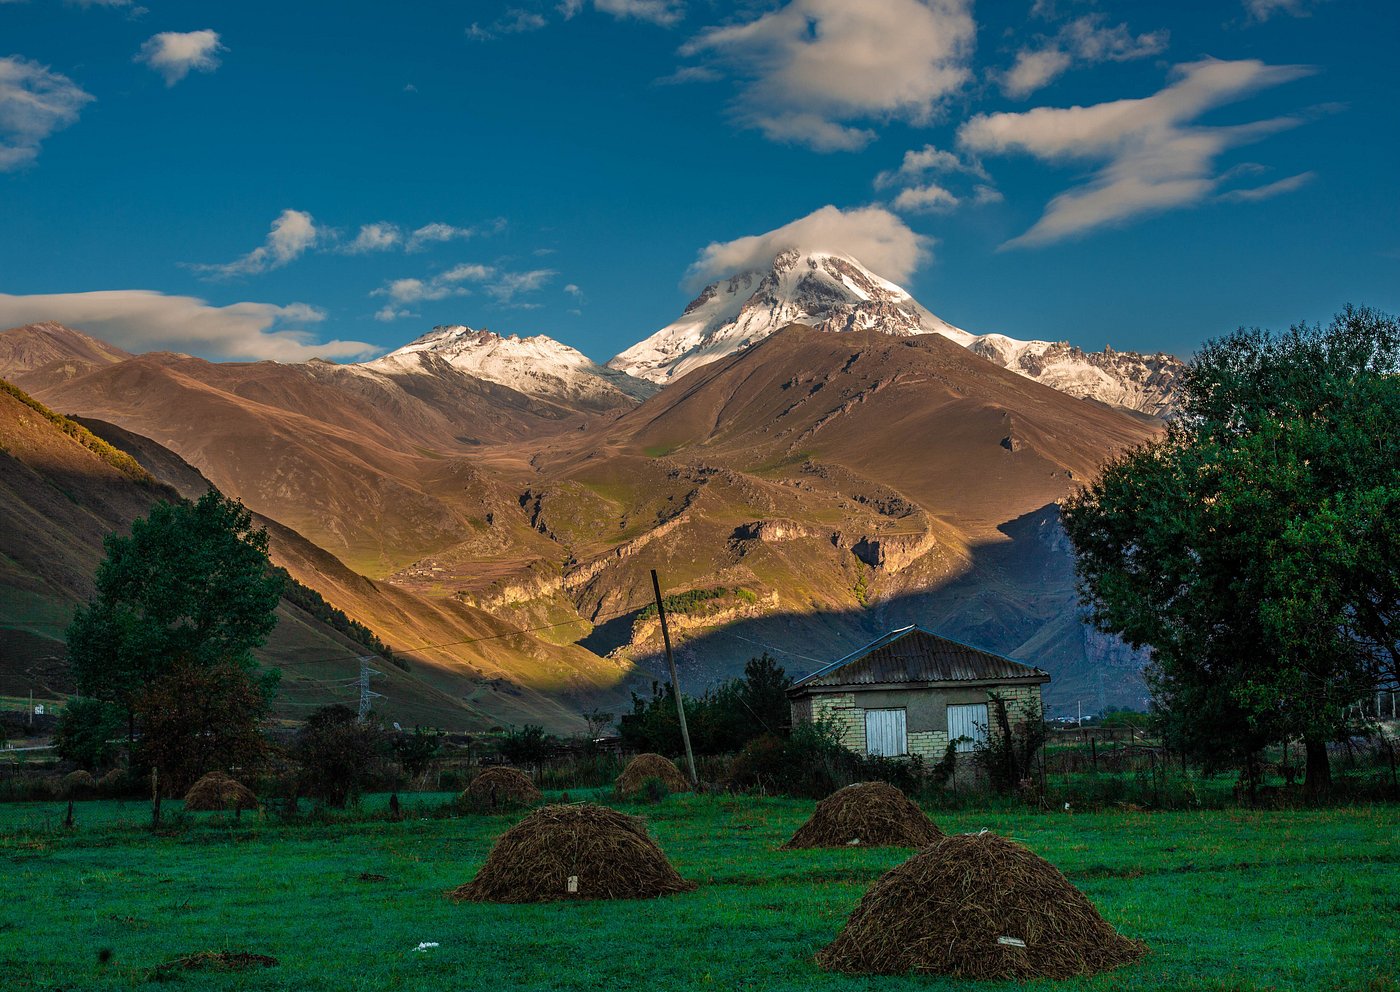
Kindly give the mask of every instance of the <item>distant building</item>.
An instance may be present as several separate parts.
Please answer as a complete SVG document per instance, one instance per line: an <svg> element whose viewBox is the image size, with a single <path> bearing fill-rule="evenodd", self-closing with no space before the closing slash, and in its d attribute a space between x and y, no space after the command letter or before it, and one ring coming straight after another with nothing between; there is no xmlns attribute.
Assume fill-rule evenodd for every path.
<svg viewBox="0 0 1400 992"><path fill-rule="evenodd" d="M1027 711L1040 712L1042 686L1051 676L1039 669L953 641L912 625L891 632L796 682L789 691L793 721L831 719L840 726L843 744L858 754L894 756L919 755L933 762L943 757L949 742L961 738L957 750L970 751L975 740L985 740L989 725L989 692L1004 698L1012 725Z"/></svg>

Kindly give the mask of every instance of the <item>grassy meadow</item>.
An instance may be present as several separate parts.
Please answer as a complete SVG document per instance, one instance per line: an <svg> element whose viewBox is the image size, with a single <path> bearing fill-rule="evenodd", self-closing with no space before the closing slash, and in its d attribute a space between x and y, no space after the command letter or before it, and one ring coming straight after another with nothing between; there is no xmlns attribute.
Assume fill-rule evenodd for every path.
<svg viewBox="0 0 1400 992"><path fill-rule="evenodd" d="M697 892L658 900L510 906L449 903L442 892L472 878L494 840L516 817L417 816L451 798L444 793L406 797L407 819L393 823L363 815L386 807L386 796L368 797L359 817L289 824L245 814L240 823L221 814L180 814L178 802L167 804L168 830L152 835L145 803L78 802L74 830L62 827L62 803L0 804L0 857L6 883L0 905L0 989L117 989L473 990L654 989L889 990L966 988L970 983L931 978L854 978L818 972L811 956L835 935L868 884L909 853L895 849L777 852L814 806L801 800L677 795L655 805L619 807L641 815L682 874L701 883ZM992 829L1022 842L1060 868L1122 932L1148 941L1152 953L1139 964L1089 980L1030 984L1068 989L1377 991L1400 990L1400 816L1393 805L1302 811L1097 812L963 811L933 814L946 832ZM206 949L273 955L280 966L237 973L153 974L160 963Z"/></svg>

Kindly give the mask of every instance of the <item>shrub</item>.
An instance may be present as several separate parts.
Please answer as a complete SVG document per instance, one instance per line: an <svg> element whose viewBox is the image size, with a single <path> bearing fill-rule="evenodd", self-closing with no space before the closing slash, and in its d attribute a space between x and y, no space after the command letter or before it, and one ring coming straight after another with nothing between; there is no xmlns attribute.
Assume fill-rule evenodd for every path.
<svg viewBox="0 0 1400 992"><path fill-rule="evenodd" d="M505 732L499 747L501 755L512 764L538 766L549 755L553 748L553 741L541 726L528 724L519 730L512 728Z"/></svg>
<svg viewBox="0 0 1400 992"><path fill-rule="evenodd" d="M115 761L120 745L111 742L125 734L124 721L117 707L93 698L75 696L67 704L58 720L54 736L54 743L60 757L82 767L96 769L110 767Z"/></svg>
<svg viewBox="0 0 1400 992"><path fill-rule="evenodd" d="M142 734L137 754L144 763L157 769L164 793L180 796L204 774L213 771L255 774L267 760L270 747L260 728L267 709L266 692L248 671L232 662L208 667L184 660L149 685L136 700L135 715Z"/></svg>
<svg viewBox="0 0 1400 992"><path fill-rule="evenodd" d="M414 779L426 774L437 760L442 750L444 733L439 730L415 726L412 733L400 733L394 737L393 744L398 762L407 775Z"/></svg>
<svg viewBox="0 0 1400 992"><path fill-rule="evenodd" d="M729 781L729 786L814 798L824 797L843 785L857 781L863 769L862 759L841 744L839 728L831 721L799 721L786 739L773 735L764 735L749 742L734 760Z"/></svg>
<svg viewBox="0 0 1400 992"><path fill-rule="evenodd" d="M336 703L314 711L296 736L295 754L303 769L299 782L303 793L330 806L341 808L364 791L365 786L381 773L390 748L382 727L375 721L358 722L356 712Z"/></svg>
<svg viewBox="0 0 1400 992"><path fill-rule="evenodd" d="M1001 793L1015 792L1024 780L1032 777L1035 758L1045 744L1048 734L1042 715L1038 707L1027 711L1015 725L1011 723L1004 698L994 692L989 692L990 714L994 726L989 728L985 739L974 744L973 755L975 763L984 771L994 790Z"/></svg>

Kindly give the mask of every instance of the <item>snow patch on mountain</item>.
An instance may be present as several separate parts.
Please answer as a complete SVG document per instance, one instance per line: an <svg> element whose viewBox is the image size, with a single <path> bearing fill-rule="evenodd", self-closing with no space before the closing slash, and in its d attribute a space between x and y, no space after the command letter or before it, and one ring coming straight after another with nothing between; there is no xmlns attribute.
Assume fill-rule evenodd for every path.
<svg viewBox="0 0 1400 992"><path fill-rule="evenodd" d="M432 374L439 361L477 378L501 384L528 395L594 406L634 405L656 391L656 386L622 372L596 364L579 351L543 335L522 338L458 325L445 325L380 358L354 366L365 371L383 374Z"/></svg>
<svg viewBox="0 0 1400 992"><path fill-rule="evenodd" d="M707 286L676 321L613 358L607 366L662 385L753 344L789 324L800 323L831 332L873 329L900 336L938 333L1005 368L1075 396L1154 415L1168 415L1175 410L1180 361L1166 354L1146 356L1128 352L1089 353L1063 342L1022 341L999 334L976 335L956 327L933 314L899 286L874 274L853 258L837 253L788 250L777 255L770 270L741 272Z"/></svg>

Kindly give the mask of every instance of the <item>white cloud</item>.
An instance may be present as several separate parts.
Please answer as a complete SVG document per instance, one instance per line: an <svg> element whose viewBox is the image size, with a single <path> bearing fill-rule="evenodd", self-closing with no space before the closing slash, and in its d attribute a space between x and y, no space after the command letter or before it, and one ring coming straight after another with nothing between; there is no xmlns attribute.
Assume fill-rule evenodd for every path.
<svg viewBox="0 0 1400 992"><path fill-rule="evenodd" d="M375 317L381 320L391 320L413 315L401 308L408 304L470 295L474 285L500 305L533 306L517 302L517 297L540 289L557 274L554 270L542 269L523 272L504 272L494 267L475 263L462 263L427 279L405 278L393 280L372 292L370 296L387 297L389 302Z"/></svg>
<svg viewBox="0 0 1400 992"><path fill-rule="evenodd" d="M486 293L499 303L504 304L513 303L517 296L535 291L541 288L557 275L556 270L541 269L524 272L512 273L501 273L495 281L484 287Z"/></svg>
<svg viewBox="0 0 1400 992"><path fill-rule="evenodd" d="M368 343L336 340L320 343L302 326L322 322L326 314L301 302L285 306L253 302L241 302L219 307L193 297L168 295L152 290L116 290L46 295L0 295L0 327L50 320L72 326L132 351L169 350L198 353L217 359L272 360L295 363L313 358L352 358L372 354L381 349Z"/></svg>
<svg viewBox="0 0 1400 992"><path fill-rule="evenodd" d="M920 186L912 186L904 189L897 195L892 204L895 209L905 212L922 213L948 212L956 208L962 201L950 191L936 183L928 183Z"/></svg>
<svg viewBox="0 0 1400 992"><path fill-rule="evenodd" d="M8 171L30 164L37 158L42 142L53 133L74 123L83 107L94 99L67 77L51 71L46 67L18 56L0 57L0 171Z"/></svg>
<svg viewBox="0 0 1400 992"><path fill-rule="evenodd" d="M1071 56L1059 48L1053 46L1037 51L1023 49L1018 52L1014 64L1001 78L1001 87L1004 93L1013 97L1024 97L1046 85L1069 68L1072 63Z"/></svg>
<svg viewBox="0 0 1400 992"><path fill-rule="evenodd" d="M1231 190L1220 194L1219 199L1226 202L1257 202L1299 189L1317 176L1314 171L1306 171L1260 187Z"/></svg>
<svg viewBox="0 0 1400 992"><path fill-rule="evenodd" d="M979 163L965 161L955 153L939 149L930 143L921 149L906 151L899 169L882 171L874 180L875 189L883 189L915 182L932 173L963 173L986 178L986 174Z"/></svg>
<svg viewBox="0 0 1400 992"><path fill-rule="evenodd" d="M1002 202L1004 198L1003 194L993 186L983 184L975 186L974 190L973 201L974 205L982 205L993 203Z"/></svg>
<svg viewBox="0 0 1400 992"><path fill-rule="evenodd" d="M454 226L443 222L432 222L413 231L406 240L406 250L411 251L422 250L427 244L444 243L452 240L469 238L478 233L475 228Z"/></svg>
<svg viewBox="0 0 1400 992"><path fill-rule="evenodd" d="M479 41L491 40L502 35L525 33L541 29L548 25L548 20L541 14L521 8L510 8L500 18L486 25L474 21L465 31L469 38Z"/></svg>
<svg viewBox="0 0 1400 992"><path fill-rule="evenodd" d="M932 239L914 232L896 215L881 207L873 206L844 210L829 205L767 233L708 245L687 272L686 287L693 290L724 276L743 271L768 268L779 253L792 249L838 253L853 257L884 277L903 283L929 256Z"/></svg>
<svg viewBox="0 0 1400 992"><path fill-rule="evenodd" d="M241 275L254 274L282 267L297 258L315 245L322 234L317 228L313 216L306 212L286 208L274 221L264 244L232 262L217 264L193 264L190 268L215 278L225 278Z"/></svg>
<svg viewBox="0 0 1400 992"><path fill-rule="evenodd" d="M1087 107L1037 108L1021 113L977 114L958 129L959 146L975 152L993 154L1026 153L1048 162L1105 162L1092 179L1053 198L1036 225L1003 247L1047 244L1109 224L1121 223L1139 216L1199 202L1212 194L1221 180L1214 172L1215 160L1225 151L1302 123L1298 117L1285 117L1231 126L1202 126L1191 123L1210 110L1264 89L1311 73L1306 66L1270 66L1255 60L1231 61L1206 60L1174 67L1175 82L1150 97L1112 101Z"/></svg>
<svg viewBox="0 0 1400 992"><path fill-rule="evenodd" d="M1305 17L1310 15L1307 0L1243 0L1243 5L1252 20L1259 22L1268 21L1274 14L1284 13L1294 17Z"/></svg>
<svg viewBox="0 0 1400 992"><path fill-rule="evenodd" d="M504 219L497 219L481 226L462 227L443 222L431 222L407 232L398 224L386 220L362 225L354 239L338 246L335 250L348 254L361 254L398 249L413 252L421 251L432 245L498 232L505 227ZM319 236L324 238L328 232L320 231Z"/></svg>
<svg viewBox="0 0 1400 992"><path fill-rule="evenodd" d="M684 17L684 3L680 0L595 0L594 5L598 11L620 18L632 18L646 21L663 26L670 26Z"/></svg>
<svg viewBox="0 0 1400 992"><path fill-rule="evenodd" d="M1053 38L1042 38L1039 48L1023 48L1018 52L1013 66L1001 76L1001 88L1006 95L1015 98L1023 98L1048 84L1076 63L1093 64L1108 61L1120 62L1151 56L1165 50L1168 40L1168 31L1162 30L1133 36L1125 24L1105 27L1102 15L1094 14L1078 18L1064 25Z"/></svg>
<svg viewBox="0 0 1400 992"><path fill-rule="evenodd" d="M164 76L167 86L173 86L187 76L190 71L212 72L220 65L218 53L226 50L220 42L220 34L210 29L188 32L164 32L156 34L145 42L133 60L144 63Z"/></svg>
<svg viewBox="0 0 1400 992"><path fill-rule="evenodd" d="M398 247L403 241L403 235L398 226L390 222L382 221L361 226L355 239L344 246L342 250L347 253L358 254L389 250Z"/></svg>
<svg viewBox="0 0 1400 992"><path fill-rule="evenodd" d="M976 31L969 0L794 0L747 23L710 28L681 48L683 56L708 56L747 81L732 108L739 123L761 130L769 139L802 143L820 151L853 150L866 146L875 133L851 122L898 119L921 125L931 120L944 99L968 81Z"/></svg>
<svg viewBox="0 0 1400 992"><path fill-rule="evenodd" d="M418 313L412 311L405 307L397 307L391 302L374 313L373 318L384 323L406 318L419 317Z"/></svg>

